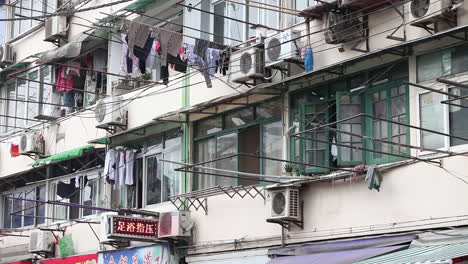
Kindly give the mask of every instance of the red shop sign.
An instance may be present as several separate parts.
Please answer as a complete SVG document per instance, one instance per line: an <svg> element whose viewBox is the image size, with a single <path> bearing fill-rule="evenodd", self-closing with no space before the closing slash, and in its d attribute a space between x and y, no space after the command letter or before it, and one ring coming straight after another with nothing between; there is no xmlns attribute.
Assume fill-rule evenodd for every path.
<svg viewBox="0 0 468 264"><path fill-rule="evenodd" d="M111 229L109 236L111 238L125 238L148 239L157 239L158 229L158 221L150 219L145 219L133 217L115 216L110 216Z"/></svg>
<svg viewBox="0 0 468 264"><path fill-rule="evenodd" d="M96 264L98 259L98 254L88 254L90 255L71 256L73 257L59 258L43 260L39 261L40 264Z"/></svg>

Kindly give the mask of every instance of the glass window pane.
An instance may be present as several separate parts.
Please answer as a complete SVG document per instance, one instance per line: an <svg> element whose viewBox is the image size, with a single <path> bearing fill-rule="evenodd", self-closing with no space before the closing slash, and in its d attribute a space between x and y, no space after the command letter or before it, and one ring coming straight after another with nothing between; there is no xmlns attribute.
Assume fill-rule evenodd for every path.
<svg viewBox="0 0 468 264"><path fill-rule="evenodd" d="M170 149L175 147L179 147L180 149L181 141L181 135L182 131L178 130L173 130L166 133L164 148L166 149Z"/></svg>
<svg viewBox="0 0 468 264"><path fill-rule="evenodd" d="M69 219L76 219L80 218L80 208L74 207L69 207L68 212L69 210ZM78 204L81 202L80 197L80 193L79 189L75 191L71 197L70 195L69 201L70 199L70 203L74 203ZM75 185L76 187L76 180L77 179L73 178L71 180L70 178L70 183Z"/></svg>
<svg viewBox="0 0 468 264"><path fill-rule="evenodd" d="M230 20L230 38L237 40L244 41L245 39L244 32L244 28L245 24L243 23L232 20ZM234 18L238 20L244 20L244 6L240 4L230 3L228 5L228 9L229 17ZM241 1L237 1L240 2L244 2L243 0Z"/></svg>
<svg viewBox="0 0 468 264"><path fill-rule="evenodd" d="M196 149L197 153L196 158L197 163L202 162L208 161L214 159L216 156L216 142L214 138L204 139L206 140L197 141L196 145ZM208 175L200 173L196 174L197 180L197 189L204 189L209 187L213 187L215 184L215 176ZM214 167L214 163L208 163L203 165L206 167ZM198 172L206 172L201 169L197 169Z"/></svg>
<svg viewBox="0 0 468 264"><path fill-rule="evenodd" d="M174 170L179 166L173 163L164 162L163 167L164 165L163 176L163 201L168 201L168 197L175 195L180 194L181 177L180 172ZM164 154L163 159L177 162L181 162L181 154L180 150L176 150Z"/></svg>
<svg viewBox="0 0 468 264"><path fill-rule="evenodd" d="M233 128L244 125L249 124L254 121L253 112L253 108L248 108L240 110L228 114L225 116L225 120L226 124L225 123L226 128Z"/></svg>
<svg viewBox="0 0 468 264"><path fill-rule="evenodd" d="M45 204L39 204L41 205L35 204L38 205L35 210L37 210L36 215L40 217L36 218L36 224L44 224L45 222ZM41 200L45 201L46 199L46 186L41 186L37 188L37 200Z"/></svg>
<svg viewBox="0 0 468 264"><path fill-rule="evenodd" d="M17 228L22 227L23 221L22 223L23 217L18 215L17 214L23 214L23 211L21 211L23 208L23 202L24 201L15 199L14 201L13 199L13 205L12 212L16 214L12 216L12 228ZM24 198L24 193L22 192L14 194L13 193L13 197L16 198Z"/></svg>
<svg viewBox="0 0 468 264"><path fill-rule="evenodd" d="M28 119L32 119L36 116L38 115L38 109L39 103L35 103L39 101L39 83L38 83L30 81L27 83L29 83L27 101L29 101L27 104L27 117ZM30 73L29 74L29 79L35 80L39 81L39 70L38 72L37 70ZM37 123L33 121L27 121L28 125L31 125L35 123Z"/></svg>
<svg viewBox="0 0 468 264"><path fill-rule="evenodd" d="M442 51L420 56L417 59L417 72L418 82L422 82L433 79L448 74L451 67L447 65L450 61L446 62L452 58L447 52Z"/></svg>
<svg viewBox="0 0 468 264"><path fill-rule="evenodd" d="M21 0L21 5L22 9L21 10L21 14L23 17L27 17L31 16L31 0ZM23 33L30 29L31 27L31 20L20 20L20 24L21 24L20 28L20 32Z"/></svg>
<svg viewBox="0 0 468 264"><path fill-rule="evenodd" d="M252 7L255 6L256 6L256 4L252 4L252 6L251 6L248 6L248 22L255 24L259 24L260 23L259 18L259 9L255 7ZM255 37L257 31L250 26L248 26L249 37Z"/></svg>
<svg viewBox="0 0 468 264"><path fill-rule="evenodd" d="M16 116L17 117L25 118L26 105L25 101L27 100L26 95L27 97L27 81L18 79L17 82L17 99L22 101L17 101ZM19 127L24 127L25 121L26 120L20 119L16 119L16 126ZM24 76L22 76L26 78L28 77Z"/></svg>
<svg viewBox="0 0 468 264"><path fill-rule="evenodd" d="M391 108L392 116L394 116L406 113L406 96L404 95L399 95L401 96L393 97L391 100Z"/></svg>
<svg viewBox="0 0 468 264"><path fill-rule="evenodd" d="M256 118L259 119L266 119L275 117L276 118L281 118L282 112L282 107L281 102L280 100L276 100L270 102L261 104L256 107Z"/></svg>
<svg viewBox="0 0 468 264"><path fill-rule="evenodd" d="M274 28L280 28L278 27L279 15L280 13L276 11L270 10L264 10L265 14L265 20L264 18L265 24L266 26ZM279 0L264 0L265 2L265 3L276 6L279 6Z"/></svg>
<svg viewBox="0 0 468 264"><path fill-rule="evenodd" d="M34 220L35 211L34 207L37 203L30 201L24 201L24 208L25 210L20 214L24 214L24 226L30 226L34 225ZM31 189L33 190L26 191L25 194L25 199L35 200L36 196L35 189Z"/></svg>
<svg viewBox="0 0 468 264"><path fill-rule="evenodd" d="M96 207L97 206L98 196L98 179L97 175L90 175L88 176L82 176L81 179L83 179L83 183L86 183L82 188L83 205ZM83 216L86 216L95 214L96 212L95 210L87 209L83 209Z"/></svg>
<svg viewBox="0 0 468 264"><path fill-rule="evenodd" d="M443 95L436 93L431 92L420 95L419 101L420 103L420 127L440 132L444 132L444 128L443 105L440 103L443 99ZM444 136L425 131L421 131L421 144L423 148L427 148L436 149L444 147Z"/></svg>
<svg viewBox="0 0 468 264"><path fill-rule="evenodd" d="M227 135L221 136L217 138L216 149L216 157L219 158L230 154L237 153L237 133L232 133ZM216 162L216 168L237 171L237 157L231 157L233 158L228 158L220 160ZM233 186L237 185L237 179L233 178L223 177L216 176L215 183L216 181L216 185L225 186ZM220 173L228 175L235 176L237 174L232 173Z"/></svg>
<svg viewBox="0 0 468 264"><path fill-rule="evenodd" d="M53 208L54 212L53 217L56 218L54 221L58 221L69 218L67 216L67 211L68 211L66 206L58 205L53 205ZM55 183L54 182L53 187L55 200L63 202L69 202L69 199L64 199L57 195L57 184ZM66 183L66 181L64 181L62 182Z"/></svg>
<svg viewBox="0 0 468 264"><path fill-rule="evenodd" d="M451 135L466 138L468 137L468 122L466 122L468 114L468 100L464 100L459 100L450 102L454 104L459 104L465 107L451 107L449 113L450 133ZM453 89L449 89L450 93L455 94L460 94L460 96L468 96L468 89L455 89L451 88ZM458 139L451 137L450 140L450 145L453 146L465 144L468 144L468 142L463 140Z"/></svg>
<svg viewBox="0 0 468 264"><path fill-rule="evenodd" d="M387 118L387 106L386 101L378 101L373 104L374 116L382 118Z"/></svg>
<svg viewBox="0 0 468 264"><path fill-rule="evenodd" d="M282 159L282 145L283 147L282 138L282 123L283 122L279 121L274 123L268 124L263 127L263 133L262 150L263 156L271 158ZM264 174L271 175L279 175L282 170L282 162L265 159L263 159L263 168Z"/></svg>
<svg viewBox="0 0 468 264"><path fill-rule="evenodd" d="M196 137L204 136L213 133L217 132L222 130L222 118L223 117L219 116L217 117L211 118L197 122L196 127Z"/></svg>
<svg viewBox="0 0 468 264"><path fill-rule="evenodd" d="M3 213L4 211L3 220L3 227L6 228L10 228L11 226L11 217L10 213L12 212L12 200L10 199L9 198L10 195L6 196L4 196L4 206Z"/></svg>
<svg viewBox="0 0 468 264"><path fill-rule="evenodd" d="M452 61L452 73L458 73L463 72L468 70L468 46L464 45L454 48L454 51Z"/></svg>
<svg viewBox="0 0 468 264"><path fill-rule="evenodd" d="M214 32L213 30L214 35L213 40L217 43L224 44L225 29L226 25L225 26L226 21L224 17L216 16L215 14L214 19ZM214 13L220 15L225 16L226 14L226 2L222 2L215 5L214 6Z"/></svg>
<svg viewBox="0 0 468 264"><path fill-rule="evenodd" d="M9 130L14 128L13 127L15 126L15 118L14 118L16 114L16 101L14 101L8 100L7 105L8 120L7 125L11 127L6 128ZM16 83L14 82L7 84L8 99L16 99Z"/></svg>
<svg viewBox="0 0 468 264"><path fill-rule="evenodd" d="M161 159L161 155L159 154L154 156L148 157L146 160L147 178L147 182L146 186L147 190L146 197L147 201L146 205L157 204L161 202L161 194L162 178L161 180L162 172L161 174L162 168L162 163L157 161Z"/></svg>

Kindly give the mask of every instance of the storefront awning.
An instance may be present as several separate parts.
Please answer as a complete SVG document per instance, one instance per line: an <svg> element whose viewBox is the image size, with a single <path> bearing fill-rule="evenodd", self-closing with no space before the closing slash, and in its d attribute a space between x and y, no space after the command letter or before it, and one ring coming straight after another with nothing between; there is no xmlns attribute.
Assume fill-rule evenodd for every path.
<svg viewBox="0 0 468 264"><path fill-rule="evenodd" d="M403 250L389 254L373 258L358 262L355 264L378 264L382 263L391 264L400 264L433 263L441 264L448 263L452 263L452 259L468 255L468 243L458 243L456 244L451 244L431 246L421 247L413 247Z"/></svg>
<svg viewBox="0 0 468 264"><path fill-rule="evenodd" d="M47 52L38 58L37 63L46 63L53 62L75 58L82 54L89 52L107 43L108 36L108 32L104 30L95 30L88 33L86 32L82 33L73 40L65 45L61 47Z"/></svg>
<svg viewBox="0 0 468 264"><path fill-rule="evenodd" d="M353 250L341 251L329 252L295 256L274 258L266 264L320 264L324 263L331 264L347 264L377 256L379 256L391 252L406 248L408 246L390 246L392 247L373 248L369 248ZM385 262L379 262L382 263L387 263Z"/></svg>
<svg viewBox="0 0 468 264"><path fill-rule="evenodd" d="M43 159L40 159L28 165L32 166L45 165L55 163L62 161L80 157L84 155L87 150L94 149L94 147L89 145L87 146L86 146L74 149L54 155L48 157Z"/></svg>

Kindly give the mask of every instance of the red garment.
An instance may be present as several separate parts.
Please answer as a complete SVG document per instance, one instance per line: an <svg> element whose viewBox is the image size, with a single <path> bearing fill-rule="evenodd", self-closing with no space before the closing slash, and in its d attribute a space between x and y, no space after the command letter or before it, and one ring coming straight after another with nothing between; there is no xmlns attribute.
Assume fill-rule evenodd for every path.
<svg viewBox="0 0 468 264"><path fill-rule="evenodd" d="M20 154L19 149L19 145L13 144L11 144L10 153L12 158L13 157L18 157Z"/></svg>
<svg viewBox="0 0 468 264"><path fill-rule="evenodd" d="M161 49L161 45L159 41L157 41L155 48L156 51L160 51Z"/></svg>
<svg viewBox="0 0 468 264"><path fill-rule="evenodd" d="M56 90L58 91L69 92L73 89L70 88L73 88L73 76L71 75L69 76L65 75L65 68L62 66L61 65L58 69L57 83Z"/></svg>

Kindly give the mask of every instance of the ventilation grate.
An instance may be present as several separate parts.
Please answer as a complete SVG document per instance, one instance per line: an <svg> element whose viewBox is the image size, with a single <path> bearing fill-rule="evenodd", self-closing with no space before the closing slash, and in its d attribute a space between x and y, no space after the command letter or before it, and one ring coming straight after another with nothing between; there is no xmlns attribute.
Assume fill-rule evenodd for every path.
<svg viewBox="0 0 468 264"><path fill-rule="evenodd" d="M299 190L295 189L290 189L289 192L289 216L292 217L299 217Z"/></svg>

